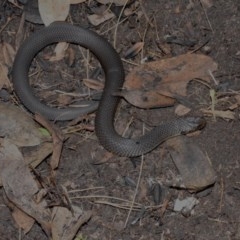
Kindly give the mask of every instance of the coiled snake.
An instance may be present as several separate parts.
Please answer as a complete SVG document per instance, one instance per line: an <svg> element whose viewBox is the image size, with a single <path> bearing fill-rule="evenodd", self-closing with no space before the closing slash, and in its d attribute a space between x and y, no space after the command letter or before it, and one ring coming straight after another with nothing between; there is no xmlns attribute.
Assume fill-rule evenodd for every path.
<svg viewBox="0 0 240 240"><path fill-rule="evenodd" d="M199 117L193 117L179 118L163 124L156 127L151 131L145 135L137 139L128 139L121 136L115 131L114 124L114 117L120 98L113 94L122 88L124 80L124 71L120 57L109 43L104 39L92 31L75 26L62 22L56 22L31 35L23 44L18 51L13 66L13 86L19 98L27 108L34 113L39 113L51 120L70 120L75 118L82 114L86 114L95 110L98 105L90 102L86 108L68 108L64 109L56 108L52 108L44 104L34 95L29 82L28 72L32 61L38 52L48 45L58 42L68 42L77 44L89 49L96 57L99 61L105 73L105 87L98 108L95 121L95 126L96 134L100 142L106 149L119 155L131 157L141 155L152 150L164 141L170 137L190 132L200 128L204 125L205 121Z"/></svg>

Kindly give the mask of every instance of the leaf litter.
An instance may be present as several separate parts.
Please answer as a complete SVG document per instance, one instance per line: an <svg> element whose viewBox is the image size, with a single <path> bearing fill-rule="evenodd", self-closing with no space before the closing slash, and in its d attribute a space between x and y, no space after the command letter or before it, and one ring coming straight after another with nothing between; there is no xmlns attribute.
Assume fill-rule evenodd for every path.
<svg viewBox="0 0 240 240"><path fill-rule="evenodd" d="M200 78L206 81L210 82L209 71L213 72L217 70L217 63L207 56L199 54L185 54L179 56L146 63L135 68L127 75L124 84L122 93L117 93L124 97L129 103L141 108L153 108L171 106L180 98L186 96L187 92L187 84L192 80L196 78Z"/></svg>
<svg viewBox="0 0 240 240"><path fill-rule="evenodd" d="M85 212L73 205L70 209L60 206L56 206L52 209L48 207L48 203L45 197L48 193L48 189L47 185L42 184L41 181L36 181L37 178L31 173L36 171L33 169L48 156L52 153L50 164L52 177L54 178L55 174L54 170L58 167L60 157L62 149L63 139L61 131L40 116L36 116L36 120L43 126L39 126L32 118L15 106L8 104L0 104L1 111L0 112L1 125L0 134L2 138L0 138L0 183L3 187L7 204L12 210L13 216L18 226L23 229L25 233L29 232L36 220L48 236L54 236L54 239L63 239L70 240L74 238L79 228L84 222L88 221L92 214L91 210ZM34 148L34 152L26 151L26 147L36 147L39 149ZM20 147L25 147L26 154L23 155Z"/></svg>

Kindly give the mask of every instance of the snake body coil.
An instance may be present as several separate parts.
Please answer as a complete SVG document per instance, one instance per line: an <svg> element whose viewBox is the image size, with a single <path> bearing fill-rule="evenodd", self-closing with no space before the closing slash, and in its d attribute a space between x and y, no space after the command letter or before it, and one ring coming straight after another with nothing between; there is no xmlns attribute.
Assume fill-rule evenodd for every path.
<svg viewBox="0 0 240 240"><path fill-rule="evenodd" d="M132 157L141 155L150 151L167 139L173 136L184 134L197 129L204 124L203 118L195 118L191 117L185 118L180 118L164 124L160 125L145 135L137 139L127 139L122 137L115 131L114 124L114 118L119 99L119 97L113 95L122 88L124 80L124 71L120 57L109 43L104 39L95 33L91 31L69 24L60 22L56 22L45 28L31 35L20 48L16 56L13 67L13 86L19 98L28 109L34 113L39 113L51 120L71 120L82 114L85 114L96 110L97 104L91 103L85 108L70 108L64 109L52 108L42 103L33 93L29 81L28 74L31 63L36 54L48 45L59 42L68 42L77 44L90 50L96 57L102 66L105 73L105 85L101 100L98 108L95 123L96 134L100 142L106 149L119 155Z"/></svg>

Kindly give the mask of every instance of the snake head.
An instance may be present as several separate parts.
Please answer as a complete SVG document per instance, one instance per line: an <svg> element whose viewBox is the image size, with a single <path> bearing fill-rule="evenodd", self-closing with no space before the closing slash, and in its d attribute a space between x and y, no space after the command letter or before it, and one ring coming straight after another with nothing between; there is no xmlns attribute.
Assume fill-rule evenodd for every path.
<svg viewBox="0 0 240 240"><path fill-rule="evenodd" d="M203 129L204 128L206 124L206 120L202 117L188 117L183 119L185 127L185 128L181 133L181 134L185 134L199 130Z"/></svg>

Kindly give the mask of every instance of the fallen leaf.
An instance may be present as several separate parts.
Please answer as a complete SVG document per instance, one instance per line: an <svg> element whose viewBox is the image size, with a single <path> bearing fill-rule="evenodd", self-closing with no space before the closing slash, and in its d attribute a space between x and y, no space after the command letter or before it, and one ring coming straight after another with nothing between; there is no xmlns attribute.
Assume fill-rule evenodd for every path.
<svg viewBox="0 0 240 240"><path fill-rule="evenodd" d="M30 231L32 227L35 222L35 219L31 217L27 214L15 206L13 210L12 211L12 215L15 221L19 228L23 229L24 234L26 234Z"/></svg>
<svg viewBox="0 0 240 240"><path fill-rule="evenodd" d="M49 140L49 136L44 136L40 130L40 126L35 123L31 117L17 107L13 105L9 104L0 103L0 123L1 121L0 130L0 136L5 138L6 139L7 139L16 145L21 147L34 146L41 144L41 143Z"/></svg>
<svg viewBox="0 0 240 240"><path fill-rule="evenodd" d="M4 42L0 44L0 63L4 64L9 67L12 67L13 62L16 54L16 52L12 46L12 45L9 44L5 42Z"/></svg>
<svg viewBox="0 0 240 240"><path fill-rule="evenodd" d="M39 203L34 202L34 195L38 193L39 189L34 177L31 173L31 171L25 163L22 155L18 148L13 144L6 139L0 139L0 164L1 178L5 194L8 199L11 203L15 205L24 212L36 220L41 226L47 235L50 236L50 230L51 213L47 208L47 202L43 200Z"/></svg>
<svg viewBox="0 0 240 240"><path fill-rule="evenodd" d="M191 110L191 109L181 104L180 104L176 107L175 112L175 114L178 116L183 116L190 112Z"/></svg>
<svg viewBox="0 0 240 240"><path fill-rule="evenodd" d="M5 205L10 209L12 216L14 220L18 226L19 228L23 229L24 234L26 234L30 231L32 227L35 222L35 220L24 212L18 208L13 203L9 201L4 191L2 197L3 195Z"/></svg>
<svg viewBox="0 0 240 240"><path fill-rule="evenodd" d="M138 42L136 43L130 48L125 52L124 57L127 59L131 58L135 56L143 49L144 43L145 42Z"/></svg>
<svg viewBox="0 0 240 240"><path fill-rule="evenodd" d="M2 87L10 88L10 81L8 77L8 70L7 66L2 64L1 62L0 64L0 73L1 71L0 78L0 89L4 88Z"/></svg>
<svg viewBox="0 0 240 240"><path fill-rule="evenodd" d="M72 67L75 61L76 57L75 54L76 56L75 52L72 47L68 47L66 51L66 52L65 56L66 60L68 66Z"/></svg>
<svg viewBox="0 0 240 240"><path fill-rule="evenodd" d="M38 2L40 15L45 25L46 26L50 25L52 22L57 21L65 21L69 13L70 5L70 0L39 0Z"/></svg>
<svg viewBox="0 0 240 240"><path fill-rule="evenodd" d="M70 105L72 101L72 97L68 95L62 94L58 95L58 96L56 100L60 106L66 106Z"/></svg>
<svg viewBox="0 0 240 240"><path fill-rule="evenodd" d="M100 15L98 14L93 14L88 16L88 19L91 24L95 26L97 26L106 21L116 16L109 10L110 11L104 11L104 13Z"/></svg>
<svg viewBox="0 0 240 240"><path fill-rule="evenodd" d="M151 90L147 92L146 91L138 90L131 90L127 91L123 90L114 94L116 96L120 96L127 100L128 102L137 107L146 109L155 108L156 108L156 106L166 107L174 105L176 99L162 95L159 93L155 91Z"/></svg>
<svg viewBox="0 0 240 240"><path fill-rule="evenodd" d="M53 62L62 60L65 56L66 50L68 49L69 43L63 42L59 42L56 46L54 50L54 56L51 56L49 59L49 61Z"/></svg>
<svg viewBox="0 0 240 240"><path fill-rule="evenodd" d="M207 9L212 7L213 5L213 4L212 0L200 0L200 1L203 6L203 7Z"/></svg>
<svg viewBox="0 0 240 240"><path fill-rule="evenodd" d="M150 96L154 94L160 98L167 97L163 105L166 106L167 100L168 98L170 101L168 106L172 106L172 99L169 98L174 98L186 96L187 90L187 86L188 82L195 78L200 78L210 82L209 71L214 72L217 68L217 64L209 57L204 55L198 54L184 54L176 57L164 59L157 61L147 63L139 66L134 69L127 76L125 80L123 89L126 91L134 91L138 90L143 92L144 97L141 99L149 99L149 106L146 101L138 103L139 107L144 106L159 107L163 106L154 98ZM135 97L140 100L139 95ZM154 100L151 102L152 98Z"/></svg>
<svg viewBox="0 0 240 240"><path fill-rule="evenodd" d="M26 164L31 166L31 168L35 168L45 159L50 155L52 154L53 150L53 143L51 142L43 142L43 143L37 146L31 147L27 147L27 151L24 151L24 159ZM1 183L0 181L0 185L1 187Z"/></svg>
<svg viewBox="0 0 240 240"><path fill-rule="evenodd" d="M67 208L59 207L54 207L52 213L52 239L56 240L60 240L62 239L67 240L73 240L78 231L80 227L90 219L92 215L92 211L89 211L83 212L80 207L76 206L72 206L72 211L74 212L69 211Z"/></svg>

